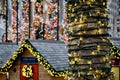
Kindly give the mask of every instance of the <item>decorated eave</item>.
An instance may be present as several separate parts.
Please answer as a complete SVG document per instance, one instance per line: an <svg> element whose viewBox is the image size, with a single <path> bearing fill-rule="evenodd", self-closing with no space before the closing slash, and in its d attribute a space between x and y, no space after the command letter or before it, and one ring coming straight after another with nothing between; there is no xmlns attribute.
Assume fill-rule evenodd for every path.
<svg viewBox="0 0 120 80"><path fill-rule="evenodd" d="M58 64L58 66L60 66L60 64L63 64L64 63L65 64L65 67L62 65L64 67L60 69L55 68L55 65L51 65L51 63L49 63L50 61L47 60L45 57L43 57L43 55L41 55L40 51L37 51L37 49L33 46L33 44L31 44L31 42L27 40L25 41L25 43L20 46L13 54L9 60L7 60L7 62L2 66L2 68L0 69L0 72L2 72L3 73L4 72L5 73L5 72L8 72L10 68L12 67L13 64L17 58L18 57L22 54L25 48L27 48L32 53L33 56L36 57L38 61L44 67L45 70L47 70L48 73L53 76L59 77L59 76L66 76L68 74L68 61L67 58L65 58L65 56L67 56L66 52L67 52L67 48L65 53L65 55L64 55L64 53L63 54L59 54L60 51L58 51L58 53L56 52L56 54L55 55L58 54L58 59L60 56L59 55L61 55L64 56L64 57L62 57L62 60L65 60L64 62L60 62L60 63L55 63ZM51 45L53 44L53 47L59 47L60 46L60 48L62 49L62 47L66 47L66 46L64 46L64 44L63 43L61 44L61 43L58 43L53 41L50 41ZM35 45L40 43L39 42L42 42L47 44L49 44L49 43L46 43L47 41L44 42L43 40L42 41L37 41ZM58 44L58 45L54 46L54 44ZM67 59L67 63L64 63L64 62L66 62ZM48 48L50 45L48 45ZM56 48L55 50L57 50ZM34 43L34 41L33 42ZM61 46L61 45L63 45ZM44 44L43 44L44 45ZM57 58L57 57L56 57ZM65 58L65 59L64 59ZM55 61L56 61L56 60Z"/></svg>
<svg viewBox="0 0 120 80"><path fill-rule="evenodd" d="M111 53L114 57L115 55L115 58L120 59L120 50L114 45L112 45L111 49Z"/></svg>
<svg viewBox="0 0 120 80"><path fill-rule="evenodd" d="M7 42L8 43L0 43L0 74L3 73L7 73L5 71L3 72L2 66L8 61L6 60L9 60L11 56L12 56L14 51L18 49L18 46L15 44Z"/></svg>
<svg viewBox="0 0 120 80"><path fill-rule="evenodd" d="M111 52L110 53L118 59L120 59L120 38L110 38L111 42Z"/></svg>

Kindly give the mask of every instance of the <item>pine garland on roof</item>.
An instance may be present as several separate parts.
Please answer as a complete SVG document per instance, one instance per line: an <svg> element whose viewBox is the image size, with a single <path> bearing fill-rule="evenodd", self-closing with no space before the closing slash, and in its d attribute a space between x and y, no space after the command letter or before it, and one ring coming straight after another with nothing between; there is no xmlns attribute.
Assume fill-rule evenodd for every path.
<svg viewBox="0 0 120 80"><path fill-rule="evenodd" d="M18 57L22 54L23 54L24 49L26 48L32 53L34 57L36 57L39 63L40 64L41 64L48 73L52 76L58 77L62 76L66 76L68 74L68 70L60 71L56 71L50 63L49 65L49 62L40 54L41 53L37 51L27 39L26 41L23 45L22 44L20 48L17 49L19 50L16 50L9 60L5 63L7 64L4 64L2 68L0 69L0 73L1 72L5 73L9 71L9 70L13 65L13 64Z"/></svg>
<svg viewBox="0 0 120 80"><path fill-rule="evenodd" d="M120 59L120 51L117 47L112 44L111 45L111 50L110 51L112 52L110 52L112 56L117 57L115 58Z"/></svg>

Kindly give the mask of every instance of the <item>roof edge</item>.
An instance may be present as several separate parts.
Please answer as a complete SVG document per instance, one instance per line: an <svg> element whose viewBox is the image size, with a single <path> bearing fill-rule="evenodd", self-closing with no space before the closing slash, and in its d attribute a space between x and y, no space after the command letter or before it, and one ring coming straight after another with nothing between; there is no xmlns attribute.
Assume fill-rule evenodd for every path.
<svg viewBox="0 0 120 80"><path fill-rule="evenodd" d="M30 42L31 41L27 40L23 43L25 44L23 44L15 51L11 57L6 63L6 65L5 63L0 71L1 72L8 72L8 71L12 66L14 62L18 56L19 54L23 53L24 49L25 48L26 48L31 52L34 57L36 57L39 63L40 64L44 67L45 71L46 69L48 73L52 76L61 77L59 76L64 76L68 75L68 70L61 71L57 71L53 68L51 64L49 64L49 63L36 49Z"/></svg>
<svg viewBox="0 0 120 80"><path fill-rule="evenodd" d="M33 42L40 42L53 43L63 43L64 45L64 42L55 40L41 40L43 39L31 40L27 39L26 41Z"/></svg>

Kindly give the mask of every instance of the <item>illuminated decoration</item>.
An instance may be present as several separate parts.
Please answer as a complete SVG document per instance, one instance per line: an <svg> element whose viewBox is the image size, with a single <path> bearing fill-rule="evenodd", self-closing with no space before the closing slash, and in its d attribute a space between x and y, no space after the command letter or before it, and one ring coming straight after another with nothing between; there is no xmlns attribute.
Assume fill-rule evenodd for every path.
<svg viewBox="0 0 120 80"><path fill-rule="evenodd" d="M17 0L12 0L12 11L13 9L12 13L13 12L11 16L12 16L13 22L12 20L12 25L8 27L9 32L7 33L9 33L8 36L8 40L12 40L10 41L15 42L17 38L17 34L16 36L17 32L17 28L16 30L17 22L17 13L18 15L17 10Z"/></svg>
<svg viewBox="0 0 120 80"><path fill-rule="evenodd" d="M36 8L35 11L34 22L33 22L35 26L36 27L34 28L39 27L41 33L41 30L42 32L44 28L44 38L48 40L53 39L53 40L57 40L57 34L58 20L58 11L59 9L58 4L58 0L47 0L49 1L46 0L44 1L40 2L42 3L37 3L36 1L35 8ZM43 36L43 34L39 35L42 36ZM46 5L45 7L43 6ZM45 15L46 13L46 17Z"/></svg>
<svg viewBox="0 0 120 80"><path fill-rule="evenodd" d="M111 63L109 58L110 56L110 42L108 36L107 29L108 19L107 15L108 11L106 8L107 8L107 0L68 0L67 5L67 14L69 27L68 32L68 36L69 58L70 70L69 79L72 80L79 80L77 79L84 80L113 80L113 76L112 78L113 73L111 71Z"/></svg>
<svg viewBox="0 0 120 80"><path fill-rule="evenodd" d="M22 17L23 23L21 27L20 25L20 29L22 33L22 38L23 36L27 39L28 39L29 33L29 5L30 7L29 1L31 0L23 0L22 3Z"/></svg>
<svg viewBox="0 0 120 80"><path fill-rule="evenodd" d="M59 34L59 39L67 44L68 44L68 31L67 33L68 30L67 17L66 7L62 7L64 8L62 10L62 8L61 6L60 11L61 13L61 9L63 12L63 20L61 20L63 21L59 20L60 22L59 31L60 29ZM65 6L66 4L67 3L63 0L64 1L63 4ZM61 5L60 3L59 5ZM60 15L61 15L62 14L60 14Z"/></svg>
<svg viewBox="0 0 120 80"><path fill-rule="evenodd" d="M47 40L51 40L49 39L56 40L57 40L57 29L59 21L59 6L60 8L59 4L58 6L59 0L47 0L49 1L46 7L47 7L48 11L47 12L48 15L45 17L47 18L45 23L44 17L45 19L44 14L43 2L45 1L43 1L40 3L36 2L35 5L35 11L34 20L33 24L35 29L34 28L35 33L37 29L38 31L38 28L40 33L39 38L43 38L43 28L44 30L44 38ZM59 26L59 34L58 34L61 41L67 42L67 29L66 16L66 12L64 15L64 19L65 19L63 24ZM44 29L43 27L44 24Z"/></svg>
<svg viewBox="0 0 120 80"><path fill-rule="evenodd" d="M22 75L25 77L29 78L33 76L32 66L30 65L24 65L22 69Z"/></svg>
<svg viewBox="0 0 120 80"><path fill-rule="evenodd" d="M18 39L19 43L20 44L24 42L26 38L27 40L29 36L29 32L30 34L30 39L32 40L36 39L36 36L37 34L38 36L37 40L39 38L41 38L42 40L43 36L43 32L44 34L44 38L48 40L52 39L53 40L57 40L57 35L59 38L59 40L66 42L67 42L67 26L66 19L67 17L65 12L64 17L63 23L62 25L58 25L59 23L59 19L61 15L59 15L59 11L60 7L59 4L59 0L44 0L48 2L47 9L48 9L47 12L47 16L46 16L43 14L44 10L42 1L41 0L37 0L34 4L34 13L33 11L34 15L33 20L33 25L30 26L30 30L28 25L32 23L29 23L29 13L30 11L29 6L30 8L29 0L13 0L11 1L12 3L12 8L13 12L12 17L13 18L12 22L12 26L9 26L8 31L9 31L8 38L11 41L15 43L16 43L17 39ZM47 18L47 22L45 23L44 19L45 17ZM19 5L18 4L19 9L18 7L19 10L17 12L17 2ZM17 38L17 28L18 27L18 36ZM17 20L17 16L18 14L18 19L19 17L18 21ZM19 23L17 27L17 22ZM59 31L58 29L59 26ZM38 29L38 33L37 32ZM6 16L6 13L5 14Z"/></svg>
<svg viewBox="0 0 120 80"><path fill-rule="evenodd" d="M117 47L112 44L111 47L111 51L110 49L111 52L110 53L118 59L120 59L120 51Z"/></svg>
<svg viewBox="0 0 120 80"><path fill-rule="evenodd" d="M17 0L13 0L11 1L12 3L12 12L14 13L11 14L12 18L12 25L8 27L8 35L7 39L12 42L16 43L16 41L17 39L18 38L18 41L20 44L24 42L26 38L27 40L28 38L29 33L28 35L29 31L29 0L19 0L21 1ZM17 22L17 16L19 18ZM18 33L18 37L17 36L17 32ZM5 8L4 11L5 13ZM17 4L18 2L18 6ZM18 26L17 24L18 22ZM18 27L18 31L17 30ZM4 40L3 42L5 42ZM6 13L5 14L6 16Z"/></svg>
<svg viewBox="0 0 120 80"><path fill-rule="evenodd" d="M1 74L7 74L7 72L1 72L0 73ZM2 71L2 69L0 69L0 71Z"/></svg>
<svg viewBox="0 0 120 80"><path fill-rule="evenodd" d="M16 58L19 57L22 53L23 55L23 53L26 47L30 52L31 52L33 56L37 58L38 62L43 66L45 70L47 70L48 73L52 76L58 77L62 76L66 76L68 73L68 71L67 70L63 71L56 71L49 63L36 49L32 46L28 40L26 40L24 44L22 44L20 48L14 52L14 53L10 59L6 62L7 63L3 65L3 66L0 70L0 72L6 72L12 67L14 62L15 62Z"/></svg>
<svg viewBox="0 0 120 80"><path fill-rule="evenodd" d="M58 12L59 9L58 4L58 0L51 0L50 4L51 2L51 5L49 7L49 12L48 10L49 18L49 25L46 25L45 30L45 39L52 39L57 40L57 30L58 24L58 20L59 16L58 18L59 13L58 15L59 10ZM47 29L47 27L48 27L48 28Z"/></svg>

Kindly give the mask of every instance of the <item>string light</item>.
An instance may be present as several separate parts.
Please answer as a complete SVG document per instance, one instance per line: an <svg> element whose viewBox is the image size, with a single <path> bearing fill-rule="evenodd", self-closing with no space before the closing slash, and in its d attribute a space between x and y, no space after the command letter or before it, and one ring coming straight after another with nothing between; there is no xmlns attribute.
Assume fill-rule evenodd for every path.
<svg viewBox="0 0 120 80"><path fill-rule="evenodd" d="M77 57L73 55L67 55L69 56L70 64L70 73L72 73L68 75L76 80L79 79L84 80L88 79L93 80L99 80L104 79L102 80L108 79L112 80L113 79L109 77L113 74L110 72L111 68L111 67L109 59L110 52L109 51L110 47L110 43L108 39L107 26L106 22L107 23L108 22L106 6L107 0L78 0L69 0L67 4L68 22L70 25L70 30L68 31L69 35L68 34L69 42L69 54L75 53L79 55ZM70 16L71 15L73 16ZM75 75L72 75L73 74Z"/></svg>
<svg viewBox="0 0 120 80"><path fill-rule="evenodd" d="M48 62L39 52L35 50L35 48L31 45L29 41L27 41L22 45L21 46L18 50L16 50L12 56L6 63L7 64L4 64L2 68L1 67L0 72L7 73L5 72L9 72L8 71L13 65L13 64L17 57L19 57L19 55L23 53L25 48L27 48L33 55L34 56L36 57L38 61L44 68L47 72L53 76L60 77L60 76L64 76L68 75L69 71L68 73L68 70L62 71L56 71Z"/></svg>
<svg viewBox="0 0 120 80"><path fill-rule="evenodd" d="M59 38L60 40L65 42L66 44L67 42L67 38L68 40L67 35L68 35L67 32L67 28L66 15L65 11L64 14L62 15L64 18L63 23L61 25L58 25L59 19L59 9L60 11L59 7L60 7L58 4L59 1L53 0L49 0L48 3L48 15L49 15L48 19L48 23L44 25L46 26L44 27L45 31L45 36L44 34L45 39L50 40L50 39L55 40L57 40L57 27L59 26ZM30 8L29 10L30 3L29 5L29 0L23 0L19 1L19 3L22 7L19 8L21 12L20 14L21 20L18 21L21 21L17 23L19 23L18 27L19 39L19 44L20 44L24 43L25 39L28 39L29 35L29 12ZM44 37L43 36L42 29L43 31L43 26L44 22L43 19L44 13L43 15L43 10L42 6L43 7L42 3L38 3L43 1L36 2L38 1L35 1L34 5L33 3L34 9L35 10L32 10L34 14L33 23L32 21L33 25L31 25L30 32L30 39L34 40L36 39L36 35L37 29L39 29L41 33L39 37L40 38ZM12 5L11 5L13 9L11 10L13 10L13 14L10 15L13 16L13 20L12 25L13 26L9 27L10 31L8 35L10 41L15 42L16 42L16 33L17 31L16 26L17 22L16 22L18 12L17 14L17 0L12 0ZM66 10L62 10L64 11ZM4 11L5 13L5 10ZM5 14L6 16L6 13Z"/></svg>
<svg viewBox="0 0 120 80"><path fill-rule="evenodd" d="M111 43L111 47L110 51L111 55L115 56L117 59L120 59L120 50Z"/></svg>

